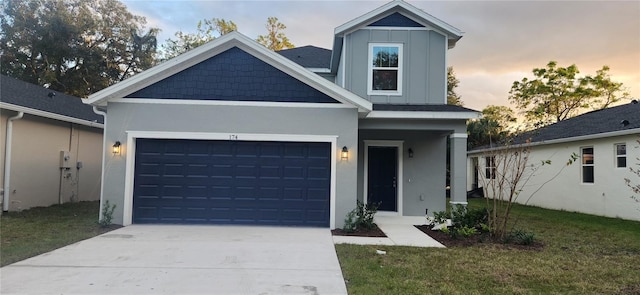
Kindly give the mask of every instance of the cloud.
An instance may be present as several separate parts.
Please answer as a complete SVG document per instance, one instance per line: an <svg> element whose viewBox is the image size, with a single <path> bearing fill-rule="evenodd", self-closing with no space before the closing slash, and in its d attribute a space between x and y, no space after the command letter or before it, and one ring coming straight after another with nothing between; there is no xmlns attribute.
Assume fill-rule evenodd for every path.
<svg viewBox="0 0 640 295"><path fill-rule="evenodd" d="M508 105L506 99L511 83L530 74L533 68L543 67L551 60L557 61L561 67L576 64L583 74L592 74L604 65L610 66L613 79L625 83L633 97L640 98L640 1L406 1L440 19L464 31L465 35L449 53L448 61L460 79L459 93L467 105L481 110L484 104L497 104ZM128 0L123 2L135 13L146 16L151 24L162 29L159 40L163 41L179 30L194 32L198 20L216 17L234 21L238 26L240 32L252 38L266 32L264 27L267 17L274 16L287 26L286 34L296 46L312 45L331 49L335 28L382 5L388 1L226 1Z"/></svg>

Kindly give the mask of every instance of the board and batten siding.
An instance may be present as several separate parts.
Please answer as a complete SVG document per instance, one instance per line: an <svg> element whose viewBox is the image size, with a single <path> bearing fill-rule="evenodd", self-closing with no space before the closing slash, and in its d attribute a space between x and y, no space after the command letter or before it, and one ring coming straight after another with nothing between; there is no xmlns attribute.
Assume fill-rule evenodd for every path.
<svg viewBox="0 0 640 295"><path fill-rule="evenodd" d="M412 30L399 28L389 29L365 28L356 31L345 36L345 54L344 59L345 74L343 87L362 97L366 98L373 103L390 104L443 104L446 100L446 59L447 41L445 36L432 30ZM369 43L403 43L402 90L402 95L398 96L390 95L367 95L368 80L369 48ZM342 78L339 70L338 81Z"/></svg>

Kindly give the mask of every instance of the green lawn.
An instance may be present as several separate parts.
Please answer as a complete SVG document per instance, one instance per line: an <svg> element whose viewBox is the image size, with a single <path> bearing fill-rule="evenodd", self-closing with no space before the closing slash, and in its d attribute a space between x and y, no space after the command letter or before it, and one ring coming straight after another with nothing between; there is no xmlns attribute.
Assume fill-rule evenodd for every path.
<svg viewBox="0 0 640 295"><path fill-rule="evenodd" d="M3 266L83 240L111 230L99 226L97 222L99 210L99 201L92 202L82 202L34 208L20 212L5 212L0 219L0 265Z"/></svg>
<svg viewBox="0 0 640 295"><path fill-rule="evenodd" d="M377 246L335 245L350 294L640 294L640 222L628 221L582 214L550 210L526 206L515 206L513 213L518 227L535 233L537 238L546 245L540 250L522 250L505 248L500 245L485 244L471 247L458 247L445 249ZM483 205L484 200L471 200L470 206L474 207ZM375 249L387 250L387 255L376 255Z"/></svg>

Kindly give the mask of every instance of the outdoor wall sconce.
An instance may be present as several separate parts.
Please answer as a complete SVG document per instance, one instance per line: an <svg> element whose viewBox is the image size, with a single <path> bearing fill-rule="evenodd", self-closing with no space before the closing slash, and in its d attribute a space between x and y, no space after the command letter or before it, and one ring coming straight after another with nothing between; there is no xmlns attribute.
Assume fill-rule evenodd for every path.
<svg viewBox="0 0 640 295"><path fill-rule="evenodd" d="M121 151L121 142L119 141L117 141L113 144L112 149L112 153L115 155L120 155Z"/></svg>
<svg viewBox="0 0 640 295"><path fill-rule="evenodd" d="M413 158L414 156L414 152L412 148L409 148L408 151L408 156L409 158Z"/></svg>
<svg viewBox="0 0 640 295"><path fill-rule="evenodd" d="M342 149L341 154L341 159L344 161L348 160L348 156L349 152L347 147L345 145Z"/></svg>

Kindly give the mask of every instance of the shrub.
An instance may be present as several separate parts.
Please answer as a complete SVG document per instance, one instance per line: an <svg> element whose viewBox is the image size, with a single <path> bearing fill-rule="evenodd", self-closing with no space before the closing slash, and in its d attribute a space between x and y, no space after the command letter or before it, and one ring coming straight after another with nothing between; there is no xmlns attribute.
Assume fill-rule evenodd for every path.
<svg viewBox="0 0 640 295"><path fill-rule="evenodd" d="M462 226L458 226L460 227L454 227L451 231L450 235L455 238L461 237L466 238L470 237L478 233L477 229L474 227Z"/></svg>
<svg viewBox="0 0 640 295"><path fill-rule="evenodd" d="M107 199L103 205L102 212L102 219L99 220L98 223L101 227L106 227L112 224L113 214L114 211L116 207L116 205L114 204L110 206L108 201Z"/></svg>
<svg viewBox="0 0 640 295"><path fill-rule="evenodd" d="M536 238L534 233L520 229L516 229L511 232L507 236L505 240L505 243L511 243L519 245L531 245L535 242Z"/></svg>
<svg viewBox="0 0 640 295"><path fill-rule="evenodd" d="M435 224L439 224L446 223L448 218L448 213L445 211L439 211L433 213L434 218L434 222Z"/></svg>
<svg viewBox="0 0 640 295"><path fill-rule="evenodd" d="M487 208L471 209L467 208L461 205L455 205L452 211L452 223L456 226L462 227L479 228L483 228L483 225L487 224L489 214Z"/></svg>
<svg viewBox="0 0 640 295"><path fill-rule="evenodd" d="M348 213L345 219L345 224L342 229L347 232L353 232L360 229L369 230L375 228L374 217L380 204L365 204L361 201L357 201L357 207Z"/></svg>

